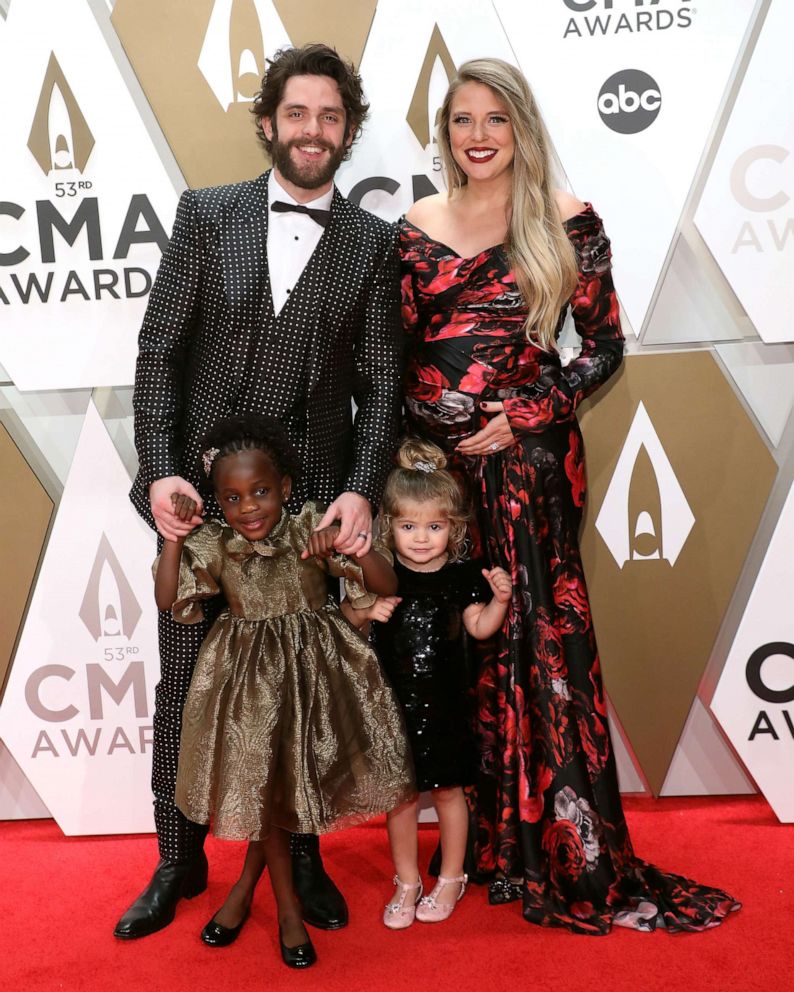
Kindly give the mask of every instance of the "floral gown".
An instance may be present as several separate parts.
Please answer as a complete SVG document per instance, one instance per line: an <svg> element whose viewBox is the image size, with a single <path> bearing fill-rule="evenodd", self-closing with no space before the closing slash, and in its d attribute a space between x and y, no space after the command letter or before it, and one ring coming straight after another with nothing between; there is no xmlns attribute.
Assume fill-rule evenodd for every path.
<svg viewBox="0 0 794 992"><path fill-rule="evenodd" d="M579 402L609 378L621 363L623 344L617 299L612 283L609 242L591 205L565 223L578 260L579 280L569 305L583 346L580 355L563 369L556 352L546 352L528 342L521 327L526 315L504 249L498 245L465 259L404 219L399 229L403 271L403 314L410 348L404 388L408 429L439 444L452 458L451 464L471 486L483 554L511 572L515 592L504 626L484 655L477 685L478 782L473 793L477 824L475 854L478 874L524 880L520 886L501 885L501 901L521 895L526 920L592 934L607 933L613 922L645 929L698 930L716 925L738 905L729 894L662 871L635 857L622 810L597 650L577 539L586 490L582 437L574 413ZM486 458L463 459L453 453L456 444L488 423L478 408L482 400L501 400L517 444Z"/></svg>

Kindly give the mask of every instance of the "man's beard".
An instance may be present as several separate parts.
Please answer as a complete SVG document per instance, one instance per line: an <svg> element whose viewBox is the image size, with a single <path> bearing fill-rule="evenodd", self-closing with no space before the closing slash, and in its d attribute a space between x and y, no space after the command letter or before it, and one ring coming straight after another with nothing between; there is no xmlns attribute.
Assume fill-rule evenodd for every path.
<svg viewBox="0 0 794 992"><path fill-rule="evenodd" d="M320 188L331 181L344 158L346 150L344 145L336 146L329 142L321 139L309 140L304 139L281 143L274 129L272 140L271 158L280 175L295 186L309 190ZM321 147L330 153L327 160L315 163L309 162L299 165L291 158L291 149L307 145Z"/></svg>

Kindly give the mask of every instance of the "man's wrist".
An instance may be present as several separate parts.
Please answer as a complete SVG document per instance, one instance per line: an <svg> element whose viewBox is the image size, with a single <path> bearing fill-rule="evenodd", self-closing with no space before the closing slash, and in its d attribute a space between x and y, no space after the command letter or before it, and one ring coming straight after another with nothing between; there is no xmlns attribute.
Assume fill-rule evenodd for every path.
<svg viewBox="0 0 794 992"><path fill-rule="evenodd" d="M340 494L339 498L346 496L354 496L358 497L366 503L370 509L371 512L373 503L372 502L369 497L357 490L353 489L345 489Z"/></svg>

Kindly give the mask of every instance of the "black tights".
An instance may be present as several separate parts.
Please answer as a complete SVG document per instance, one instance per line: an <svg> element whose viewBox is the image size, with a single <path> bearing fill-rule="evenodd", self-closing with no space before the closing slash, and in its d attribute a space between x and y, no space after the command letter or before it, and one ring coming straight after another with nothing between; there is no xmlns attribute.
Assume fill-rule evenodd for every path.
<svg viewBox="0 0 794 992"><path fill-rule="evenodd" d="M308 938L302 919L300 908L293 884L289 832L272 826L268 837L261 841L250 841L239 879L232 888L223 906L213 918L221 925L230 928L239 925L250 907L256 886L266 865L269 869L270 881L276 902L279 925L284 943L290 948L306 942Z"/></svg>

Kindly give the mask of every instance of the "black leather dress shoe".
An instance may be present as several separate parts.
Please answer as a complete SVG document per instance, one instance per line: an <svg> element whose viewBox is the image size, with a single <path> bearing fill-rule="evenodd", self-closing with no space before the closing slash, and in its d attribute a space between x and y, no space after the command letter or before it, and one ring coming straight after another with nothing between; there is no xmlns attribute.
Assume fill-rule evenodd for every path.
<svg viewBox="0 0 794 992"><path fill-rule="evenodd" d="M293 882L301 907L302 915L305 922L320 929L335 930L346 926L348 922L348 910L343 896L335 884L325 871L319 849L319 841L315 835L293 834L291 838L291 846Z"/></svg>
<svg viewBox="0 0 794 992"><path fill-rule="evenodd" d="M201 933L201 940L210 947L223 947L228 946L236 940L250 914L247 910L242 919L238 925L234 927L226 927L216 922L214 918L206 924Z"/></svg>
<svg viewBox="0 0 794 992"><path fill-rule="evenodd" d="M120 939L136 939L156 932L170 924L174 918L177 904L180 898L193 898L206 890L208 867L206 856L202 853L190 863L160 861L149 884L118 922L114 930L114 936Z"/></svg>
<svg viewBox="0 0 794 992"><path fill-rule="evenodd" d="M316 963L317 958L315 950L310 938L307 937L307 941L294 947L287 947L284 943L282 937L281 929L279 926L279 941L282 959L287 966L294 968L306 968Z"/></svg>

